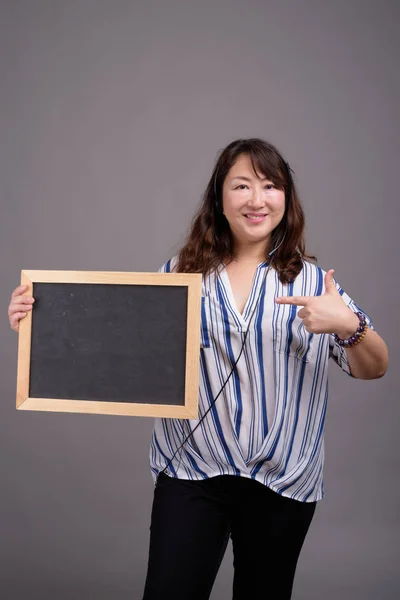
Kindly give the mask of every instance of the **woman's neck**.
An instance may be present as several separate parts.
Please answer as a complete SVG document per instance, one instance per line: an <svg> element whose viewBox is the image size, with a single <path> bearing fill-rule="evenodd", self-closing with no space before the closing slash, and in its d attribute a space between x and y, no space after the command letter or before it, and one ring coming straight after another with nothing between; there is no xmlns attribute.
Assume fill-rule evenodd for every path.
<svg viewBox="0 0 400 600"><path fill-rule="evenodd" d="M239 263L246 264L259 264L265 261L267 256L267 250L268 246L264 242L262 245L258 244L250 245L252 244L244 245L236 245L234 249L233 257L232 261Z"/></svg>

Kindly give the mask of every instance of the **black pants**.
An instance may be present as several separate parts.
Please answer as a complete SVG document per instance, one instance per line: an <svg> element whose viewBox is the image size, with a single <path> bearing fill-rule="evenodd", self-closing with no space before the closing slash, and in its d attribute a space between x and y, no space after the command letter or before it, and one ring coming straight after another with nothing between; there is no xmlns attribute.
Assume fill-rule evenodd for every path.
<svg viewBox="0 0 400 600"><path fill-rule="evenodd" d="M219 476L199 481L178 480L161 473L156 485L152 510L149 561L143 600L204 600L208 599L230 536L232 540L234 560L233 600L290 600L296 567L301 549L315 510L316 502L304 503L281 496L259 482L236 476Z"/></svg>

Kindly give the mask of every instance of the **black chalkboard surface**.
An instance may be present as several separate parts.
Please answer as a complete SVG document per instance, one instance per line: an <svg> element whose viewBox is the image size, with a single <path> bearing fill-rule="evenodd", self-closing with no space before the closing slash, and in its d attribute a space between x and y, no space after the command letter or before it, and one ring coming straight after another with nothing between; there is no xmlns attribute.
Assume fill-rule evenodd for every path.
<svg viewBox="0 0 400 600"><path fill-rule="evenodd" d="M35 296L34 309L20 322L17 388L17 408L22 409L189 418L197 418L200 339L201 274L80 272L74 271L21 271L21 283L31 288L25 293Z"/></svg>

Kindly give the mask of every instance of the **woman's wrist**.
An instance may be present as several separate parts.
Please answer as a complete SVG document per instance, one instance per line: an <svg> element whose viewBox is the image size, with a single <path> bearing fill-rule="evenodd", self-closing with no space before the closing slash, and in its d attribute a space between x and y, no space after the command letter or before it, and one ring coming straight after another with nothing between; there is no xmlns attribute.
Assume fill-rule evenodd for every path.
<svg viewBox="0 0 400 600"><path fill-rule="evenodd" d="M355 313L349 309L351 314L345 324L344 324L334 332L335 340L341 345L345 347L352 347L356 341L364 337L367 327L364 315L361 313Z"/></svg>
<svg viewBox="0 0 400 600"><path fill-rule="evenodd" d="M337 328L338 329L332 333L336 334L341 340L346 340L350 338L357 330L360 324L360 321L357 315L349 307L349 314L347 319L345 323L341 323L341 326Z"/></svg>

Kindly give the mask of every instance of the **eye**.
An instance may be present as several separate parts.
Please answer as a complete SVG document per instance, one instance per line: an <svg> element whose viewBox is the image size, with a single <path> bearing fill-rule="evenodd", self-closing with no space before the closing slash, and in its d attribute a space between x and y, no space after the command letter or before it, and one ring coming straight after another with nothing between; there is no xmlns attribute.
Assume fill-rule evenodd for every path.
<svg viewBox="0 0 400 600"><path fill-rule="evenodd" d="M248 186L244 185L246 184L242 184L238 185L235 189L242 189Z"/></svg>
<svg viewBox="0 0 400 600"><path fill-rule="evenodd" d="M266 189L271 190L275 188L274 184L266 184Z"/></svg>

